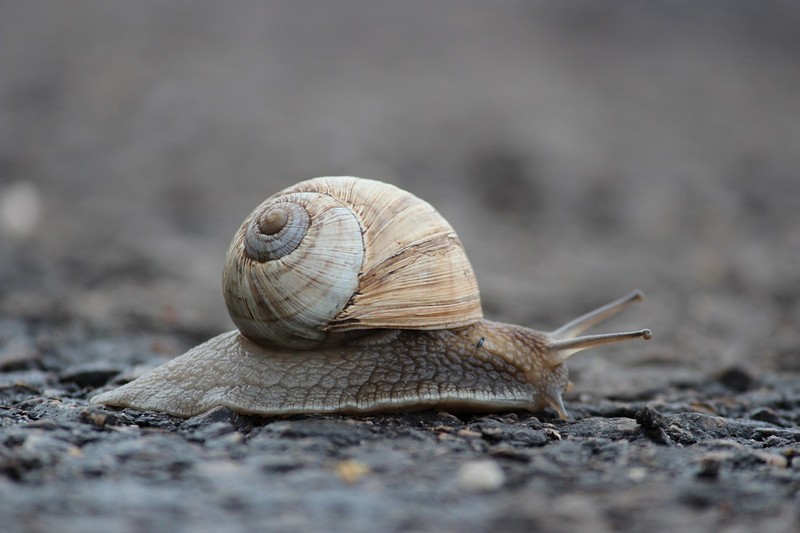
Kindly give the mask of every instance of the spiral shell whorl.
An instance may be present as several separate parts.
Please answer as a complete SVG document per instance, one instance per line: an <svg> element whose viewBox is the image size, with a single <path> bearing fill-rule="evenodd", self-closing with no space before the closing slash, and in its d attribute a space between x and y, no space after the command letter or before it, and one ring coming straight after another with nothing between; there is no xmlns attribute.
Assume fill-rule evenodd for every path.
<svg viewBox="0 0 800 533"><path fill-rule="evenodd" d="M363 245L359 223L350 210L330 196L313 193L291 193L273 197L264 202L245 220L230 247L223 276L223 292L232 320L245 336L260 344L301 349L308 349L320 345L327 336L327 325L346 305L358 288L358 276L363 260ZM284 228L269 227L267 215L276 211L289 212ZM273 235L265 235L258 227L277 230ZM256 237L257 247L247 242L251 236ZM301 235L297 228L303 228Z"/></svg>
<svg viewBox="0 0 800 533"><path fill-rule="evenodd" d="M244 238L244 250L247 255L254 260L260 262L277 259L289 254L299 246L306 234L310 223L308 213L301 205L284 202L279 202L268 206L256 214L246 227Z"/></svg>

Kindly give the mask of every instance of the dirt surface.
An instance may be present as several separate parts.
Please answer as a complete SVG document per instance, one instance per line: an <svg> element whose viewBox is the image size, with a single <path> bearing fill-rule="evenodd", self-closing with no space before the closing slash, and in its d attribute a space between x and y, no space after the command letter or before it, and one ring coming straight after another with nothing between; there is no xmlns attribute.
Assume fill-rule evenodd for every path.
<svg viewBox="0 0 800 533"><path fill-rule="evenodd" d="M534 531L797 531L800 527L800 143L800 14L794 2L586 2L294 2L216 4L192 2L0 2L0 522L2 531L287 531ZM649 299L597 331L651 327L654 340L593 350L569 360L574 389L564 400L572 418L561 422L550 412L479 416L434 412L365 417L304 416L276 419L241 416L221 408L188 420L87 405L94 390L126 381L230 327L220 292L220 275L227 244L244 216L271 193L308 177L343 173L396 183L433 203L457 230L477 271L486 317L548 329L638 287Z"/></svg>

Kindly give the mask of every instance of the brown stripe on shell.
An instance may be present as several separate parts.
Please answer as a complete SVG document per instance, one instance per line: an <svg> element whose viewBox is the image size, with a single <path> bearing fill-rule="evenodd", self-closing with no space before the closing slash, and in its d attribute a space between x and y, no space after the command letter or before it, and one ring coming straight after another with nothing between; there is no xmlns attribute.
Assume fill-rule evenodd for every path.
<svg viewBox="0 0 800 533"><path fill-rule="evenodd" d="M475 307L475 301L479 299L479 291L472 272L461 251L460 242L454 233L413 244L382 263L376 268L362 276L359 293L352 298L350 303L331 325L331 329L343 331L368 327L410 329L435 329L461 327L481 319L480 307ZM367 308L370 313L362 313Z"/></svg>

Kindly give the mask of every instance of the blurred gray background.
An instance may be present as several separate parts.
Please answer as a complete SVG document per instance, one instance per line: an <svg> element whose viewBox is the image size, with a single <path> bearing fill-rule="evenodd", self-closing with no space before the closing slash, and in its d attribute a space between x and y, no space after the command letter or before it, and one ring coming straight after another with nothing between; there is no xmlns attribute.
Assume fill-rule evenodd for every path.
<svg viewBox="0 0 800 533"><path fill-rule="evenodd" d="M564 2L364 1L206 2L74 2L0 1L0 313L7 319L72 322L104 335L183 331L202 338L231 327L221 298L219 278L227 244L243 218L264 198L286 186L313 176L347 174L393 182L433 203L459 232L477 273L488 317L548 329L636 287L648 293L648 302L597 331L650 326L655 339L574 358L577 392L643 387L740 365L756 373L800 371L800 9L795 2L658 2L588 1Z"/></svg>

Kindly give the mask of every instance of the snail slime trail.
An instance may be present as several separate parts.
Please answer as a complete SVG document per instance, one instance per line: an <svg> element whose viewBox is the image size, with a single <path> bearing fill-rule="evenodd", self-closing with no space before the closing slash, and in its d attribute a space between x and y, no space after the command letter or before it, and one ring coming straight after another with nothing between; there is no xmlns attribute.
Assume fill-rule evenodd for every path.
<svg viewBox="0 0 800 533"><path fill-rule="evenodd" d="M582 336L583 332L644 298L638 290L584 315L551 332L541 332L521 326L484 320L477 280L456 232L430 204L390 184L352 177L320 177L299 183L268 198L246 218L229 247L223 274L223 292L228 311L237 329L217 336L127 384L92 397L91 403L158 411L188 418L221 405L245 414L276 415L299 413L372 413L435 408L474 412L554 409L561 418L568 417L561 398L569 384L566 359L586 348L633 339L651 339L651 330Z"/></svg>

